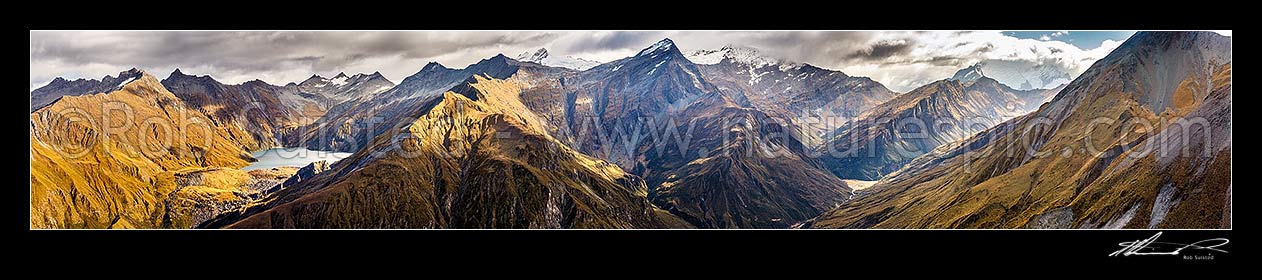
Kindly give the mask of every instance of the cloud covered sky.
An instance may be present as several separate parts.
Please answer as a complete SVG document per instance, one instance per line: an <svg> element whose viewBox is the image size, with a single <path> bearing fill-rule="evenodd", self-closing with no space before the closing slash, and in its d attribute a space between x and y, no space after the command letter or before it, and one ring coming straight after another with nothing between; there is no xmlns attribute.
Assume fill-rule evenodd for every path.
<svg viewBox="0 0 1262 280"><path fill-rule="evenodd" d="M456 69L499 53L513 57L545 46L554 55L566 55L603 62L630 56L659 40L669 37L684 51L719 48L730 44L757 48L769 55L872 78L897 91L906 91L930 82L949 77L958 69L987 60L1015 61L1031 65L1053 64L1076 77L1096 60L1104 56L1134 32L1065 31L1025 32L978 31L974 32L933 31L379 31L31 31L30 36L30 84L32 91L56 77L98 79L136 66L162 79L178 67L187 74L210 75L224 83L240 83L258 78L274 85L300 81L314 74L330 77L340 71L350 74L380 72L397 83L433 60Z"/></svg>

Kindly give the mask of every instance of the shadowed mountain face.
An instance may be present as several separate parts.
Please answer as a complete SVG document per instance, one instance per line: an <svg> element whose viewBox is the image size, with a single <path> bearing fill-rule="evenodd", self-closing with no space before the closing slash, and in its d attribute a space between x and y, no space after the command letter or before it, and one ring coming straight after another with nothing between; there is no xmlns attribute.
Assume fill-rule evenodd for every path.
<svg viewBox="0 0 1262 280"><path fill-rule="evenodd" d="M378 72L370 74L356 74L348 77L345 73L340 73L332 78L325 78L318 75L313 76L296 85L302 93L327 101L322 105L326 108L359 97L379 93L391 88L396 85Z"/></svg>
<svg viewBox="0 0 1262 280"><path fill-rule="evenodd" d="M908 166L882 180L867 194L817 218L812 227L895 228L1230 228L1231 152L1231 39L1210 32L1140 32L1095 64L1036 112L1014 119L912 161Z"/></svg>
<svg viewBox="0 0 1262 280"><path fill-rule="evenodd" d="M1035 110L1054 95L1058 89L1021 91L1010 88L976 72L978 76L961 81L954 78L935 82L902 95L872 109L855 121L839 128L836 136L818 148L822 160L831 172L842 178L866 180L875 180L900 168L914 158L928 152L941 145L960 140L1012 118ZM956 75L968 77L973 74Z"/></svg>
<svg viewBox="0 0 1262 280"><path fill-rule="evenodd" d="M542 127L544 123L520 102L519 95L527 80L518 79L500 80L477 74L440 95L426 99L408 118L413 120L395 131L376 136L369 146L340 161L329 170L282 190L259 204L244 211L223 216L204 225L208 227L261 228L648 228L689 227L686 223L648 203L646 186L638 177L624 172L614 164L578 153L549 136Z"/></svg>
<svg viewBox="0 0 1262 280"><path fill-rule="evenodd" d="M567 74L525 90L523 94L524 103L550 124L546 128L560 141L586 154L605 159L646 178L654 203L700 227L727 228L784 228L843 202L850 192L843 182L819 168L819 163L805 156L805 149L786 125L753 108L744 107L706 80L698 67L682 55L670 40L663 40L631 57L604 64L576 74Z"/></svg>
<svg viewBox="0 0 1262 280"><path fill-rule="evenodd" d="M108 92L66 92L66 96L30 113L31 156L31 228L158 228L174 218L168 214L167 195L180 188L175 179L180 172L216 167L241 168L252 158L235 143L224 137L228 133L212 125L209 117L187 106L151 76L138 70L132 70L129 81Z"/></svg>
<svg viewBox="0 0 1262 280"><path fill-rule="evenodd" d="M878 82L865 77L852 77L841 72L819 68L808 64L789 62L764 56L755 49L729 46L716 50L703 50L692 53L689 58L699 62L698 66L705 79L743 105L750 106L767 113L783 123L791 124L800 131L801 139L813 147L828 139L826 134L857 117L866 110L892 99L896 94Z"/></svg>
<svg viewBox="0 0 1262 280"><path fill-rule="evenodd" d="M30 109L31 112L48 105L60 98L64 96L76 96L95 93L106 93L116 91L128 83L142 76L143 72L134 68L120 73L116 77L107 75L100 80L78 79L71 81L58 77L46 85L31 92Z"/></svg>
<svg viewBox="0 0 1262 280"><path fill-rule="evenodd" d="M161 83L187 104L212 117L213 121L230 132L230 138L251 150L263 149L299 141L298 127L312 125L323 118L326 113L334 109L337 104L360 97L370 96L390 88L393 84L378 73L370 74L357 74L349 77L342 73L331 79L314 76L298 84L292 83L282 86L271 85L259 80L250 81L239 85L225 85L208 76L188 76L178 69Z"/></svg>
<svg viewBox="0 0 1262 280"><path fill-rule="evenodd" d="M249 150L258 150L278 146L286 133L299 126L316 119L305 115L294 107L307 107L285 97L295 97L299 95L296 87L283 87L268 84L260 80L251 81L238 85L225 85L208 76L195 76L187 75L177 69L166 79L162 81L163 85L187 105L200 111L210 117L216 125L228 131L229 138ZM310 99L309 103L322 103Z"/></svg>

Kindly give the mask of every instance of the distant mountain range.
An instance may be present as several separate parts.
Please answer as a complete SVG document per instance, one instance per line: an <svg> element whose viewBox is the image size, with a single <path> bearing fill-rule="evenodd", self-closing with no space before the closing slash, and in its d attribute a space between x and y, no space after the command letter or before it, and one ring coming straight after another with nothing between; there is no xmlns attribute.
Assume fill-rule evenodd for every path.
<svg viewBox="0 0 1262 280"><path fill-rule="evenodd" d="M33 112L38 109L50 104L65 96L76 96L95 93L106 93L119 90L126 84L139 78L143 73L135 68L119 73L117 77L107 75L100 80L88 79L77 79L72 81L57 77L47 85L39 88L31 92L30 111Z"/></svg>
<svg viewBox="0 0 1262 280"><path fill-rule="evenodd" d="M1042 107L1032 113L1008 121L916 159L870 188L870 193L814 219L810 227L889 228L1230 228L1231 202L1231 39L1211 32L1139 32L1095 64Z"/></svg>
<svg viewBox="0 0 1262 280"><path fill-rule="evenodd" d="M743 106L753 107L770 114L779 121L792 125L802 141L812 146L820 144L835 128L856 118L863 112L891 99L897 94L878 82L866 77L853 77L841 72L819 68L808 64L792 62L767 56L752 48L728 46L717 50L699 50L689 55L689 60L700 61L699 67L706 79L730 95Z"/></svg>
<svg viewBox="0 0 1262 280"><path fill-rule="evenodd" d="M975 79L985 73L985 75L1019 90L1051 89L1068 83L1074 78L1062 68L1052 64L1042 64L1032 65L1027 62L1020 61L988 60L961 70L955 74L952 79L959 80Z"/></svg>
<svg viewBox="0 0 1262 280"><path fill-rule="evenodd" d="M683 53L672 39L661 40L628 57L604 63L557 56L542 48L512 58L499 54L458 69L431 62L397 84L377 73L312 77L278 86L256 80L234 85L176 70L162 82L137 68L98 80L57 80L31 92L31 228L934 228L1231 228L1231 38L1207 32L1139 32L1074 80L1054 67L1009 65L989 60L905 93L894 92L874 80L771 56L753 48L734 46ZM256 160L250 152L280 146L352 153L341 161L248 171L240 170Z"/></svg>
<svg viewBox="0 0 1262 280"><path fill-rule="evenodd" d="M963 70L952 79L942 80L923 86L869 110L860 118L839 128L837 134L817 149L828 169L838 176L847 179L876 180L900 168L911 160L940 146L963 139L1014 117L1020 116L1037 109L1061 89L1043 90L1014 90L970 68Z"/></svg>
<svg viewBox="0 0 1262 280"><path fill-rule="evenodd" d="M534 62L545 66L558 67L581 71L586 70L601 64L601 63L580 58L576 58L568 56L562 57L551 56L547 49L541 48L532 53L530 52L523 53L517 56L516 60L523 62Z"/></svg>
<svg viewBox="0 0 1262 280"><path fill-rule="evenodd" d="M650 198L658 205L698 227L738 228L761 227L785 227L809 218L842 202L850 193L845 184L819 167L820 163L805 156L807 148L794 137L788 137L790 126L758 110L740 105L738 100L711 83L701 67L689 61L668 38L645 48L634 56L606 63L588 70L559 77L552 83L542 83L534 90L526 90L526 104L552 124L552 133L563 142L582 152L611 161L629 172L643 177L648 184Z"/></svg>

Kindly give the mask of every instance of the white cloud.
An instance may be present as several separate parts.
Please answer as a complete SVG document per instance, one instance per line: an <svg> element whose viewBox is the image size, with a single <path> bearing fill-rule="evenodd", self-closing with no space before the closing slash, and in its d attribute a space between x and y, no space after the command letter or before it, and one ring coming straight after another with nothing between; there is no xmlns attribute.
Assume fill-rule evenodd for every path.
<svg viewBox="0 0 1262 280"><path fill-rule="evenodd" d="M884 32L874 40L890 40L904 38L915 42L913 49L904 55L891 57L876 61L850 61L848 65L841 66L841 70L852 75L869 76L895 90L907 91L926 83L949 77L962 68L985 60L1020 61L1032 65L1052 64L1060 68L1074 77L1082 73L1096 60L1106 55L1121 43L1116 41L1105 41L1100 48L1085 50L1064 42L1055 40L1045 41L1030 39L1021 39L1005 35L997 31L983 32L929 32L925 33L905 32Z"/></svg>

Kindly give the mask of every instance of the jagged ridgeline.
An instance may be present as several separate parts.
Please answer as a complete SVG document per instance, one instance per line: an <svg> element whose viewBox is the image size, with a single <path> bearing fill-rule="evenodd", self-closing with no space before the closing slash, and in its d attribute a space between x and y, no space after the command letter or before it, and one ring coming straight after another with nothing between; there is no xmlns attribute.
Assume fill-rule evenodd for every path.
<svg viewBox="0 0 1262 280"><path fill-rule="evenodd" d="M214 123L230 133L226 136L249 150L257 150L299 142L304 139L298 128L311 125L322 119L330 112L337 114L341 112L336 105L365 96L372 96L390 88L395 85L378 73L369 75L359 74L349 77L341 72L331 80L316 75L299 84L291 83L284 86L271 85L260 80L253 80L237 85L226 85L209 76L197 76L185 74L177 68L162 84L187 104L210 117Z"/></svg>
<svg viewBox="0 0 1262 280"><path fill-rule="evenodd" d="M682 226L689 224L705 227L787 227L836 206L850 194L845 184L822 169L819 163L803 155L807 148L790 135L791 128L752 108L744 107L709 83L700 71L667 39L632 57L608 63L583 71L553 67L495 56L460 70L431 63L393 89L381 93L382 100L353 105L343 114L328 114L353 122L369 114L392 120L348 130L317 121L316 126L343 132L318 134L336 144L330 148L358 146L356 138L373 137L351 159L383 152L401 135L413 135L420 121L451 116L405 111L419 107L444 112L429 106L454 103L462 97L478 103L492 102L495 115L517 116L530 135L544 135L548 142L523 141L534 149L551 151L553 146L610 164L609 168L631 172L614 178L644 178L646 196L686 222L659 223L629 222L626 217L602 222L611 227ZM410 172L382 177L380 168L405 164L398 158L373 158L395 165L342 166L354 161L342 161L327 175L318 176L311 184L322 184L319 191L294 189L279 199L205 226L355 227L593 227L590 223L550 220L546 222L534 213L537 202L500 198L462 205L425 205L447 201L503 187L536 195L561 192L569 188L541 188L528 179L505 182L449 176L453 174L477 175L444 171L442 161L426 163L427 168L405 168ZM343 192L363 192L365 187L342 186L364 179L364 172L377 175L371 178L399 177L395 183L417 188L393 188L389 190L425 194L416 206L421 215L408 209L348 214L360 208L342 208L301 198ZM702 129L690 147L658 147L662 142L647 130L659 128L670 119ZM463 93L481 83L468 77L513 81L517 87L490 99ZM418 147L437 148L444 154L469 148L489 154L499 149L479 148L508 140L493 139L472 147L418 144ZM301 220L302 212L317 208L333 217L358 216L357 220ZM579 172L574 179L600 193L604 185ZM756 145L772 145L779 155L745 155L757 149ZM483 208L510 207L523 214L503 215L503 209L471 212L461 209L469 207ZM397 214L414 218L403 224L379 221ZM454 135L430 135L434 144L465 141L442 138ZM626 133L640 127L640 141L627 140ZM538 168L547 161L526 160L519 164ZM461 130L494 131L501 128L469 127ZM364 207L378 203L399 204L393 201L366 201ZM264 222L274 215L284 222ZM525 178L553 178L534 174ZM599 195L600 201L614 201ZM443 184L457 184L454 189Z"/></svg>
<svg viewBox="0 0 1262 280"><path fill-rule="evenodd" d="M989 60L963 69L952 76L900 94L871 79L769 56L753 48L734 46L683 53L670 38L659 41L629 57L601 63L534 49L513 59L499 54L458 69L431 62L395 85L379 73L319 76L277 86L258 80L226 85L207 75L190 75L176 69L165 81L135 69L99 79L56 80L30 93L31 228L908 228L1229 228L1231 201L1231 38L1207 32L1139 32L1074 80L1060 68ZM250 153L276 147L293 147L349 153L343 160L261 169Z"/></svg>
<svg viewBox="0 0 1262 280"><path fill-rule="evenodd" d="M963 139L1007 120L1030 112L1036 109L1061 89L1015 90L979 73L963 80L955 78L934 82L911 91L871 109L854 121L840 126L834 136L816 150L829 170L842 179L876 180L899 169L913 159L942 145Z"/></svg>
<svg viewBox="0 0 1262 280"><path fill-rule="evenodd" d="M687 223L649 203L644 181L606 161L584 155L551 138L542 127L544 123L521 103L519 96L524 83L519 79L503 80L474 75L449 91L424 103L411 117L413 121L394 132L378 135L368 147L339 162L332 169L284 190L258 205L208 223L206 227L255 228L654 228L689 227Z"/></svg>
<svg viewBox="0 0 1262 280"><path fill-rule="evenodd" d="M816 218L813 227L888 228L1231 228L1231 38L1208 32L1139 32L1063 89L1052 101L1031 114L1011 120L919 158L872 187L872 193Z"/></svg>

